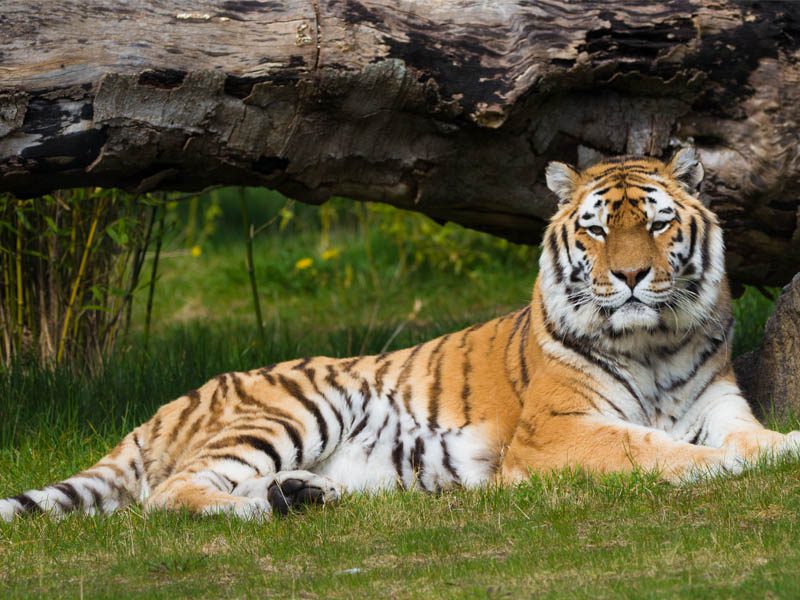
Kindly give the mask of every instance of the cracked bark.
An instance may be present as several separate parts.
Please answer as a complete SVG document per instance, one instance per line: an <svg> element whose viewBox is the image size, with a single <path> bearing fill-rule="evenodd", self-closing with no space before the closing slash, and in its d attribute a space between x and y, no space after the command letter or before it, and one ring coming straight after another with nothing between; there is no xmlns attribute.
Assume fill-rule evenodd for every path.
<svg viewBox="0 0 800 600"><path fill-rule="evenodd" d="M344 0L263 0L120 2L100 0L58 2L0 0L0 190L31 196L62 187L100 185L143 191L155 189L199 190L211 184L264 185L306 202L319 203L333 195L385 202L524 242L536 244L555 203L543 185L543 165L554 159L585 165L601 156L625 153L669 154L679 142L695 141L708 173L702 189L727 230L729 272L735 284L783 285L800 269L800 65L800 4L700 0L584 2L499 0L490 4L447 0L435 3Z"/></svg>

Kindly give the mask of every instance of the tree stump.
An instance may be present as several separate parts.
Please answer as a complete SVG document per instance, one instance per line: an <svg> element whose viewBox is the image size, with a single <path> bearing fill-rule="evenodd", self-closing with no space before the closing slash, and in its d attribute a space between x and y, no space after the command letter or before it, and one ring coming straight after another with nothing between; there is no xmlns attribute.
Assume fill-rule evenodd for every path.
<svg viewBox="0 0 800 600"><path fill-rule="evenodd" d="M763 418L773 416L782 419L792 416L800 417L800 272L794 276L791 283L785 287L776 304L775 311L768 321L765 330L764 338L759 349L738 358L735 363L737 379L757 413Z"/></svg>

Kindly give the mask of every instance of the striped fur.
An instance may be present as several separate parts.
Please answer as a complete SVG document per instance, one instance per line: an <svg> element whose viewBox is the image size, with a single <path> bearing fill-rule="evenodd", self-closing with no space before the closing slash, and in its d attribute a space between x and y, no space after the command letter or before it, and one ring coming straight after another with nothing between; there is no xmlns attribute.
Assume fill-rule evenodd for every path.
<svg viewBox="0 0 800 600"><path fill-rule="evenodd" d="M731 304L725 275L722 234L715 217L692 193L703 173L692 150L682 151L668 165L653 159L623 158L605 162L580 173L557 163L548 167L548 180L561 203L544 236L539 275L530 304L509 315L404 350L349 359L305 358L245 372L223 374L163 407L95 466L62 482L0 501L0 515L7 520L20 513L108 513L136 501L147 509L182 508L201 514L224 512L244 518L262 518L304 503L335 501L343 491L374 491L398 486L433 491L492 482L513 483L533 472L574 465L601 472L658 468L667 479L680 480L705 472L735 472L764 448L778 453L797 448L800 433L785 435L764 429L754 418L736 385L730 364Z"/></svg>

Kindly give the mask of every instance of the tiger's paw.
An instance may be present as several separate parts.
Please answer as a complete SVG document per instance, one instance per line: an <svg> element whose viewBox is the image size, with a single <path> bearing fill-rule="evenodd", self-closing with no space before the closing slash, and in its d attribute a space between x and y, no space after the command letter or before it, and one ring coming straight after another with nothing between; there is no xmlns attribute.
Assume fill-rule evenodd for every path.
<svg viewBox="0 0 800 600"><path fill-rule="evenodd" d="M786 434L776 449L777 455L781 456L788 455L796 458L800 457L800 431L793 431Z"/></svg>
<svg viewBox="0 0 800 600"><path fill-rule="evenodd" d="M764 430L753 433L747 432L730 434L724 443L727 448L732 448L740 455L745 457L753 463L760 459L773 459L784 456L800 456L800 431L795 431L785 434L768 430Z"/></svg>
<svg viewBox="0 0 800 600"><path fill-rule="evenodd" d="M339 487L334 481L327 477L301 470L285 471L277 473L268 489L267 497L273 510L279 514L285 515L292 509L311 504L328 504L337 501L341 495Z"/></svg>
<svg viewBox="0 0 800 600"><path fill-rule="evenodd" d="M666 479L680 485L697 483L701 481L720 477L738 475L751 466L750 462L732 447L709 450L713 454L702 461L696 462L684 470L677 470L667 473Z"/></svg>

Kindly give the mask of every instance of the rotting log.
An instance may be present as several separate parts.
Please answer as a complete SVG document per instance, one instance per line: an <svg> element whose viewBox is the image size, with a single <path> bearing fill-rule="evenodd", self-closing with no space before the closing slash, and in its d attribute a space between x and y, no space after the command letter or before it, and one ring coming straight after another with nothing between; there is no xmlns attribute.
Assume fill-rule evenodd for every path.
<svg viewBox="0 0 800 600"><path fill-rule="evenodd" d="M707 170L702 189L727 229L729 271L736 284L783 285L800 269L800 2L746 3L724 0L570 2L564 1L425 2L356 0L88 1L0 0L0 190L29 196L64 187L96 185L143 191L158 189L198 190L213 184L264 185L303 201L318 203L333 195L386 202L520 241L536 243L555 202L543 185L543 166L553 158L583 166L603 155L642 153L665 156L681 143L695 142Z"/></svg>

